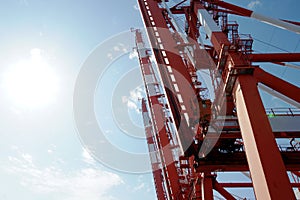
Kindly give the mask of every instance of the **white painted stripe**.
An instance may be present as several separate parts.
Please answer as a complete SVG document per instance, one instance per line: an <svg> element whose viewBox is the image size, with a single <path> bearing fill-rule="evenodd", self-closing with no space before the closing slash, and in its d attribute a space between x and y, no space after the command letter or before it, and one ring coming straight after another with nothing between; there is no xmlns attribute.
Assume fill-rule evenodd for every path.
<svg viewBox="0 0 300 200"><path fill-rule="evenodd" d="M165 64L168 65L169 63L169 62L168 58L164 58Z"/></svg>
<svg viewBox="0 0 300 200"><path fill-rule="evenodd" d="M163 42L161 40L161 38L157 38L158 43L159 43Z"/></svg>
<svg viewBox="0 0 300 200"><path fill-rule="evenodd" d="M181 94L177 94L178 99L180 103L183 103L183 100Z"/></svg>
<svg viewBox="0 0 300 200"><path fill-rule="evenodd" d="M177 84L176 83L172 85L174 86L176 92L179 92L179 89Z"/></svg>
<svg viewBox="0 0 300 200"><path fill-rule="evenodd" d="M149 10L149 6L146 6L146 9Z"/></svg>
<svg viewBox="0 0 300 200"><path fill-rule="evenodd" d="M216 23L206 9L199 9L198 12L198 18L201 24L204 28L205 31L209 38L211 38L212 32L221 32L221 30L217 25Z"/></svg>
<svg viewBox="0 0 300 200"><path fill-rule="evenodd" d="M148 3L146 2L143 4L148 5Z"/></svg>
<svg viewBox="0 0 300 200"><path fill-rule="evenodd" d="M165 50L161 51L163 56L166 57L167 56L165 51L163 51ZM158 39L160 39L159 37Z"/></svg>
<svg viewBox="0 0 300 200"><path fill-rule="evenodd" d="M155 22L153 21L150 23L154 26L155 26Z"/></svg>
<svg viewBox="0 0 300 200"><path fill-rule="evenodd" d="M154 31L157 31L157 27L153 27Z"/></svg>
<svg viewBox="0 0 300 200"><path fill-rule="evenodd" d="M170 75L172 82L176 82L175 76L172 74L170 74Z"/></svg>
<svg viewBox="0 0 300 200"><path fill-rule="evenodd" d="M168 64L167 68L170 73L172 73L173 72L171 66L169 65Z"/></svg>
<svg viewBox="0 0 300 200"><path fill-rule="evenodd" d="M300 109L300 103L297 102L289 98L278 92L277 92L274 90L270 88L265 85L259 83L258 86L258 88L270 94L275 97L276 97L285 102L299 109Z"/></svg>
<svg viewBox="0 0 300 200"><path fill-rule="evenodd" d="M150 20L153 21L153 17L150 17Z"/></svg>
<svg viewBox="0 0 300 200"><path fill-rule="evenodd" d="M184 113L184 116L189 126L189 117L187 113Z"/></svg>
<svg viewBox="0 0 300 200"><path fill-rule="evenodd" d="M159 45L160 49L164 49L164 46L161 44Z"/></svg>
<svg viewBox="0 0 300 200"><path fill-rule="evenodd" d="M285 64L283 65L291 68L298 69L299 71L300 67L300 66L287 63L283 63Z"/></svg>
<svg viewBox="0 0 300 200"><path fill-rule="evenodd" d="M152 15L150 11L149 9L148 14L149 16L153 16Z"/></svg>
<svg viewBox="0 0 300 200"><path fill-rule="evenodd" d="M159 33L157 32L155 32L155 36L158 37L159 37Z"/></svg>
<svg viewBox="0 0 300 200"><path fill-rule="evenodd" d="M250 17L256 19L260 21L277 27L294 32L298 34L300 34L300 26L299 26L286 22L276 19L269 17L253 12L252 13Z"/></svg>
<svg viewBox="0 0 300 200"><path fill-rule="evenodd" d="M182 110L186 110L186 107L183 105L181 105Z"/></svg>

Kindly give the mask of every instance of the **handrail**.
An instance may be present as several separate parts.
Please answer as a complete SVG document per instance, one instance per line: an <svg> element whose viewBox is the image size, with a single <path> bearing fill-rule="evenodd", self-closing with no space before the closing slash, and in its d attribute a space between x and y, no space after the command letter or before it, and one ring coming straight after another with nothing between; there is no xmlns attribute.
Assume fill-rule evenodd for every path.
<svg viewBox="0 0 300 200"><path fill-rule="evenodd" d="M296 108L266 108L266 113L269 117L282 116L300 116L300 109Z"/></svg>

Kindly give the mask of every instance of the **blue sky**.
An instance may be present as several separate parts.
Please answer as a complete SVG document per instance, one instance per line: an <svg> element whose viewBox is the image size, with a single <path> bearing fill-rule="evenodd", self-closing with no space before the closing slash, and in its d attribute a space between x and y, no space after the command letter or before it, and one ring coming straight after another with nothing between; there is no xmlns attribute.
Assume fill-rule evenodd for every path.
<svg viewBox="0 0 300 200"><path fill-rule="evenodd" d="M76 79L84 62L98 46L112 36L128 30L132 27L143 27L135 0L101 1L96 0L76 1L66 0L62 1L14 0L7 1L1 0L0 15L0 64L0 99L1 121L0 132L1 136L0 147L0 199L7 200L23 199L66 200L75 200L84 199L93 200L120 199L124 200L143 199L156 199L151 174L141 174L123 173L112 169L98 162L84 149L75 125L73 113L73 93ZM99 120L103 121L108 131L106 135L113 144L128 152L146 153L145 140L125 135L115 123L107 114L111 105L110 99L114 90L117 86L116 82L122 78L122 74L137 68L138 64L135 59L130 59L130 49L126 50L123 57L112 63L110 68L112 76L106 74L103 81L99 83L95 96L95 112ZM241 33L253 33L253 37L292 52L300 50L299 35L243 18L239 18ZM296 20L300 21L300 15L297 9L300 3L296 0L288 0L284 2L277 0L270 1L264 0L233 0L229 2L251 8L272 17ZM131 111L131 119L141 130L140 117L136 103L137 98L141 97L143 92L137 89L134 93L129 93L120 106L128 106ZM278 66L264 65L265 69L294 83L300 85L296 69L288 69ZM271 47L255 41L254 49L261 51L279 51ZM271 107L281 105L281 102L265 94L265 103ZM236 191L238 195L244 194L248 195L249 191ZM102 99L104 104L96 103ZM127 159L119 162L129 162ZM28 97L28 93L34 93Z"/></svg>

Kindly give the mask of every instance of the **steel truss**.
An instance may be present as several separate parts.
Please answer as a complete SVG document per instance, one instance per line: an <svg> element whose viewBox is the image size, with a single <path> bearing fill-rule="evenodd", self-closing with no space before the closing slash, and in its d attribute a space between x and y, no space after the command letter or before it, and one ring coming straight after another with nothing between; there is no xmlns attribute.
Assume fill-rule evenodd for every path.
<svg viewBox="0 0 300 200"><path fill-rule="evenodd" d="M258 83L265 85L295 102L300 103L300 88L265 71L258 66L254 65L255 62L269 62L284 65L285 62L300 62L300 53L276 53L252 54L252 47L253 40L250 35L243 35L238 32L238 23L228 21L228 14L250 17L300 34L299 23L286 20L276 20L226 2L217 0L191 0L188 5L186 0L168 9L165 1L153 0L138 0L141 13L152 49L146 49L141 30L135 30L137 50L148 99L142 99L142 109L157 196L159 200L168 199L201 199L206 200L213 199L213 190L218 191L225 199L236 199L224 188L231 187L254 187L256 199L296 199L292 187L300 187L298 182L291 183L286 171L291 171L294 177L299 177L300 163L300 152L296 148L283 150L278 147L275 138L299 138L300 130L273 130L264 106L257 87ZM250 171L252 183L219 183L216 178L218 171ZM215 97L213 101L204 94L208 91L199 80L198 70L205 70L210 73ZM181 15L186 17L185 35L181 34L178 26L174 20L174 15ZM211 45L201 43L199 28L205 29L206 35L210 40ZM150 59L152 53L155 58L155 66ZM298 113L288 117L300 117ZM288 116L284 114L280 117Z"/></svg>

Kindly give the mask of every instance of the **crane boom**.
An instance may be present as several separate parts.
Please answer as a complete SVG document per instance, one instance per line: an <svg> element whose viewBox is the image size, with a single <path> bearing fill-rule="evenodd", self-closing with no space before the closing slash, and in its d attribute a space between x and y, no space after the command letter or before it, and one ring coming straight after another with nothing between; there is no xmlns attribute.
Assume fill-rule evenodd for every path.
<svg viewBox="0 0 300 200"><path fill-rule="evenodd" d="M254 187L256 199L296 199L292 187L298 184L291 184L286 171L292 171L295 175L300 169L300 151L295 149L290 152L279 148L275 139L299 135L300 129L294 122L300 115L293 115L294 119L290 120L291 115L281 115L279 120L286 122L285 128L281 130L274 128L273 120L268 117L257 87L258 83L265 85L300 104L299 94L300 88L266 72L258 66L252 64L256 62L279 62L299 61L299 53L279 54L252 54L252 46L253 40L250 35L243 35L238 32L238 23L228 21L228 14L233 14L251 17L291 30L298 33L299 26L295 23L263 17L248 10L223 1L199 0L183 1L169 9L167 1L151 0L138 0L139 6L151 47L150 49L145 48L142 30L135 30L137 51L147 96L142 102L142 111L152 167L154 180L158 199L179 200L183 199L208 200L214 198L213 189L227 199L236 199L224 188L234 186L238 187L244 185L240 183L227 184L218 182L216 178L219 171L227 172L234 171L250 171L252 182L245 185ZM199 75L204 72L209 75L212 87L209 92L213 93L214 98L206 96L208 89ZM185 33L182 33L174 17L176 14L185 16L186 22ZM206 38L210 40L210 45L202 44L200 29L204 29ZM150 60L152 53L156 61Z"/></svg>

